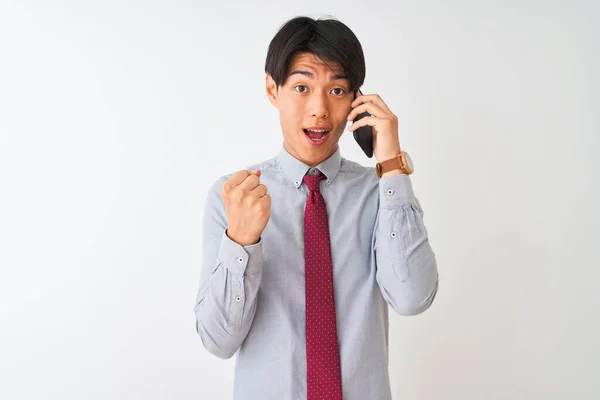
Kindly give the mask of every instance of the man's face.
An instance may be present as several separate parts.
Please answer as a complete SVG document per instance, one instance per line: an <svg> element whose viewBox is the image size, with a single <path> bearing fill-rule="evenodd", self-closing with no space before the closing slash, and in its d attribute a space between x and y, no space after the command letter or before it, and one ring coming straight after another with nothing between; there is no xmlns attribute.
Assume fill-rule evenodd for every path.
<svg viewBox="0 0 600 400"><path fill-rule="evenodd" d="M354 98L354 93L349 92L349 82L345 77L345 73L339 64L331 62L325 63L314 55L309 53L302 53L295 56L292 62L284 85L277 88L271 76L267 75L266 82L267 94L271 103L280 111L280 121L284 137L284 146L289 153L296 158L311 166L315 166L333 154L337 149L339 140L347 124L347 117L351 110L351 104ZM325 134L318 132L325 130Z"/></svg>

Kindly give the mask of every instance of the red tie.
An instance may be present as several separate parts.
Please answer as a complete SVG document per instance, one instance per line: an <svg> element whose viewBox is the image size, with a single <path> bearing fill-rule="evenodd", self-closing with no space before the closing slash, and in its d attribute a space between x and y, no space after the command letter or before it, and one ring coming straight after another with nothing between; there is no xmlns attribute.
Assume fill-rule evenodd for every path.
<svg viewBox="0 0 600 400"><path fill-rule="evenodd" d="M306 330L307 391L307 400L338 400L342 399L340 364L336 328L335 304L334 300L329 228L325 201L320 192L320 181L326 177L319 170L317 175L304 175L304 181L309 190L305 211L304 227L305 261Z"/></svg>

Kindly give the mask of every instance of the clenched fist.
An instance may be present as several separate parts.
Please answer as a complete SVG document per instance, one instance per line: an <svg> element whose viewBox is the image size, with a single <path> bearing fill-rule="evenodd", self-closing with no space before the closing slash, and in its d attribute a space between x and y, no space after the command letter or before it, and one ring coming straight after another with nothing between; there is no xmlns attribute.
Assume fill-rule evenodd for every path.
<svg viewBox="0 0 600 400"><path fill-rule="evenodd" d="M230 239L243 246L245 246L257 243L270 218L270 213L271 197L267 193L267 188L264 184L260 184L260 171L241 170L235 173L224 185L221 191L221 195L224 203L228 223L227 234Z"/></svg>

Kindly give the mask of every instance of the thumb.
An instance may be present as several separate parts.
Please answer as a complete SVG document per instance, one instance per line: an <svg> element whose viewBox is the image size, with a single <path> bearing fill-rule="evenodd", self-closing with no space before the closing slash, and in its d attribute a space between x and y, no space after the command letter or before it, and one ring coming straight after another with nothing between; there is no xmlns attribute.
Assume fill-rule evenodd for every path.
<svg viewBox="0 0 600 400"><path fill-rule="evenodd" d="M260 177L261 173L261 171L259 170L255 170L250 173Z"/></svg>

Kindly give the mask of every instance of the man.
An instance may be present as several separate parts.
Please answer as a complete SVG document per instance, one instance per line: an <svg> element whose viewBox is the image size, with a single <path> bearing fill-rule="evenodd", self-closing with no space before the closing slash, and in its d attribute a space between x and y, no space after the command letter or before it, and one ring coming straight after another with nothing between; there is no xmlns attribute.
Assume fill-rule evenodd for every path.
<svg viewBox="0 0 600 400"><path fill-rule="evenodd" d="M202 274L196 307L197 330L206 349L220 358L230 358L237 352L233 398L241 400L288 400L309 399L381 400L391 398L388 368L388 305L400 315L416 315L430 307L438 288L437 266L422 219L423 211L413 193L410 179L411 167L400 147L397 118L378 95L357 94L365 78L365 64L361 45L350 29L338 21L296 17L283 25L270 44L266 61L266 94L279 112L284 143L276 157L218 179L210 189L204 214ZM350 131L366 125L373 126L374 157L383 165L383 174L341 157L338 142L348 122L364 111L372 115L349 126Z"/></svg>

